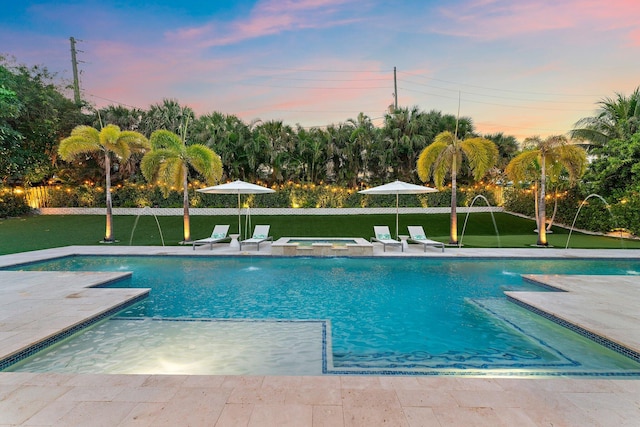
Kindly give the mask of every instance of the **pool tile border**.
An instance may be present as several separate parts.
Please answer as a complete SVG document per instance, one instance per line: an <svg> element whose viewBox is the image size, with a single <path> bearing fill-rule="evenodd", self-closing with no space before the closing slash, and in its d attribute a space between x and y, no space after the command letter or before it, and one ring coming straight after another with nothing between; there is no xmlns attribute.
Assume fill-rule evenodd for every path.
<svg viewBox="0 0 640 427"><path fill-rule="evenodd" d="M28 347L0 360L0 371L2 371L10 366L19 362L54 344L55 344L84 329L116 314L129 306L137 303L148 297L149 290L146 290L145 292L119 304L95 316L89 318L71 327L64 329L53 335L45 339L35 343ZM104 284L101 284L89 287L92 288L100 287ZM111 284L113 281L109 281Z"/></svg>
<svg viewBox="0 0 640 427"><path fill-rule="evenodd" d="M598 334L592 332L577 325L538 308L517 299L506 294L507 300L520 306L557 324L573 331L607 348L632 359L635 361L640 363L640 353Z"/></svg>

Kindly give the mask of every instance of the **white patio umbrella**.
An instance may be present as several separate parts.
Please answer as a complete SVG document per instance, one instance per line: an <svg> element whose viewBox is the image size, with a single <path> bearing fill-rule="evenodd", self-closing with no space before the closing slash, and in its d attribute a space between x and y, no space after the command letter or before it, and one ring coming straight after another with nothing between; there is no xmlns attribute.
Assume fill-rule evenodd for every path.
<svg viewBox="0 0 640 427"><path fill-rule="evenodd" d="M213 194L237 194L238 202L238 217L239 223L238 234L241 234L241 211L240 194L256 194L273 193L275 190L262 186L250 183L241 180L237 180L233 182L208 187L196 190L199 192Z"/></svg>
<svg viewBox="0 0 640 427"><path fill-rule="evenodd" d="M402 181L396 180L397 181L364 190L358 192L362 194L396 194L396 239L398 238L399 230L398 219L399 215L399 194L416 194L437 192L438 190L434 188L407 183Z"/></svg>

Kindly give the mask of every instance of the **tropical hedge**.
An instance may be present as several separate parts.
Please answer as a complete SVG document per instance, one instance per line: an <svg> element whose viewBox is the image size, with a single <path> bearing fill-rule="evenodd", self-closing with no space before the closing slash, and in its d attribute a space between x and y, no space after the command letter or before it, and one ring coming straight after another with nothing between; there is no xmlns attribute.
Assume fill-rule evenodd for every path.
<svg viewBox="0 0 640 427"><path fill-rule="evenodd" d="M15 217L22 216L29 213L31 209L27 203L26 195L22 192L17 193L13 190L9 188L4 188L0 187L0 218Z"/></svg>
<svg viewBox="0 0 640 427"><path fill-rule="evenodd" d="M277 191L271 194L242 196L242 202L252 207L269 208L351 208L374 207L395 207L396 199L394 195L363 195L358 193L359 188L347 188L330 184L305 184L289 182L284 184L272 186ZM44 207L105 207L105 195L104 188L90 183L85 183L77 186L56 185L29 190L34 194L32 204ZM112 188L113 207L144 207L177 208L182 207L182 191L168 191L166 198L159 187L142 182L118 184ZM206 194L195 191L203 186L195 181L189 188L190 207L210 207L220 208L237 207L237 195ZM400 206L409 207L449 207L451 195L450 187L439 192L422 195L401 195L399 199ZM501 188L493 186L476 186L458 189L459 206L468 206L479 193L487 198L491 206L499 206ZM475 205L486 206L484 200Z"/></svg>
<svg viewBox="0 0 640 427"><path fill-rule="evenodd" d="M604 233L622 229L636 235L640 235L640 193L635 193L624 199L610 202L594 196L585 201L589 195L581 185L564 191L557 194L557 210L553 223L571 226L575 222L575 228ZM504 190L504 208L508 211L522 214L534 218L534 197L530 189L509 188ZM556 194L552 192L548 194L547 207L547 220L551 219L553 214Z"/></svg>

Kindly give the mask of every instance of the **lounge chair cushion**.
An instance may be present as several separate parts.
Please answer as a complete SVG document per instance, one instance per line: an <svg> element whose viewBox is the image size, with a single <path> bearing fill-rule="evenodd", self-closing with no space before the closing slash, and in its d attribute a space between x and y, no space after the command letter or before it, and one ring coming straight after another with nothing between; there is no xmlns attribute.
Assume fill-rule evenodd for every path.
<svg viewBox="0 0 640 427"><path fill-rule="evenodd" d="M217 239L222 239L226 237L226 234L224 233L214 233L213 235L212 233L212 238Z"/></svg>
<svg viewBox="0 0 640 427"><path fill-rule="evenodd" d="M426 236L425 235L417 234L412 237L416 240L425 240L426 238Z"/></svg>
<svg viewBox="0 0 640 427"><path fill-rule="evenodd" d="M383 240L387 240L391 239L391 238L390 234L378 234L377 237L377 239Z"/></svg>
<svg viewBox="0 0 640 427"><path fill-rule="evenodd" d="M258 239L263 239L267 237L266 235L261 234L257 234L253 236L253 238Z"/></svg>

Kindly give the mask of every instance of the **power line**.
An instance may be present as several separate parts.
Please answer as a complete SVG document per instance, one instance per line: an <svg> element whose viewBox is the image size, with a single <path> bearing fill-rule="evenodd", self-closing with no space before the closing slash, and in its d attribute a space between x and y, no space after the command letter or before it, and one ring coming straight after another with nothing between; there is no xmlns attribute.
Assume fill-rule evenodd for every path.
<svg viewBox="0 0 640 427"><path fill-rule="evenodd" d="M351 90L374 89L389 89L389 86L361 86L345 87L317 86L298 86L276 85L255 84L249 83L242 83L246 86L262 87L281 88L304 89L318 89L341 90Z"/></svg>
<svg viewBox="0 0 640 427"><path fill-rule="evenodd" d="M122 102L106 98L96 95L88 93L87 94L88 96L106 101L130 108L143 110L143 108L138 107L130 105L127 104Z"/></svg>
<svg viewBox="0 0 640 427"><path fill-rule="evenodd" d="M296 78L289 77L269 76L256 76L258 77L262 77L270 79L279 80L305 81L311 81L334 82L349 82L370 81L388 81L388 78L382 78L360 79L318 79Z"/></svg>
<svg viewBox="0 0 640 427"><path fill-rule="evenodd" d="M529 98L519 98L507 97L495 95L484 94L475 92L464 91L463 93L492 98L504 99L511 100L533 102L542 102L564 104L584 104L584 101L553 101L541 99ZM407 80L402 81L408 83L431 88L453 92L459 92L459 89L443 88L445 87L434 86L422 83L414 82Z"/></svg>
<svg viewBox="0 0 640 427"><path fill-rule="evenodd" d="M516 93L520 93L538 95L561 96L565 96L569 97L573 96L578 97L600 97L603 95L579 94L560 93L544 92L540 92L522 91L506 89L488 87L463 83L428 77L415 73L404 72L404 74L420 77L429 80L437 81L445 83L453 84L459 86L465 86L488 90L505 92Z"/></svg>
<svg viewBox="0 0 640 427"><path fill-rule="evenodd" d="M307 72L332 73L359 73L363 72L378 73L388 73L393 72L390 70L388 71L359 69L355 70L341 70L331 69L333 70L325 69L316 69L294 68L271 67L267 66L257 66L253 68L261 69L265 69L286 71Z"/></svg>
<svg viewBox="0 0 640 427"><path fill-rule="evenodd" d="M592 110L573 109L559 108L546 108L523 106L519 105L494 103L472 100L474 99L464 98L464 101L477 104L499 106L504 107L526 109L536 110L555 111L562 111L585 112ZM421 94L453 100L457 100L459 98L449 96L425 92L413 89L405 88L400 88L410 92L422 93Z"/></svg>

